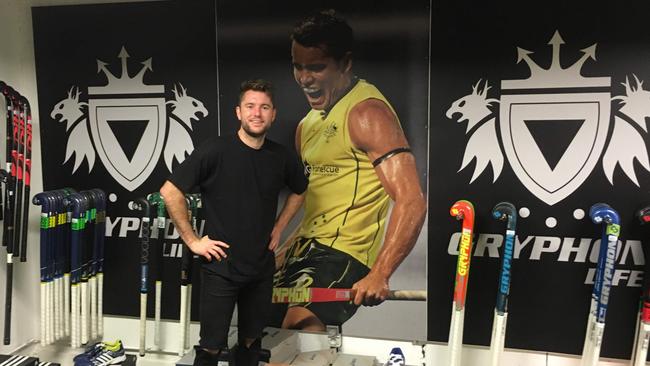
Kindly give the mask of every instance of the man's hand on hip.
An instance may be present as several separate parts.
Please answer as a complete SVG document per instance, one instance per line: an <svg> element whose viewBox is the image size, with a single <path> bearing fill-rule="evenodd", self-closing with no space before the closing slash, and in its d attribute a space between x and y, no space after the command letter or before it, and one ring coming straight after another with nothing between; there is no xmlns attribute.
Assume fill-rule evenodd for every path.
<svg viewBox="0 0 650 366"><path fill-rule="evenodd" d="M188 243L188 246L191 251L196 254L205 257L209 261L211 261L213 257L219 261L227 257L227 256L223 249L225 248L229 248L228 244L224 242L210 239L206 234L200 239L190 243Z"/></svg>

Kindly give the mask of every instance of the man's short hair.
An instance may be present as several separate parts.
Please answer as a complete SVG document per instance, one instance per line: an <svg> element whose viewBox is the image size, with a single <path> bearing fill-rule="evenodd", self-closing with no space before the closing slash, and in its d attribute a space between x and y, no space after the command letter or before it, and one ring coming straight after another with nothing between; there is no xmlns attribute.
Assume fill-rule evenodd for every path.
<svg viewBox="0 0 650 366"><path fill-rule="evenodd" d="M353 51L354 37L352 29L343 18L338 15L333 9L321 11L305 18L296 25L291 35L292 40L305 47L316 47L320 48L329 56L340 62L348 53Z"/></svg>
<svg viewBox="0 0 650 366"><path fill-rule="evenodd" d="M273 91L273 86L271 82L263 79L256 79L254 80L247 80L241 83L240 88L239 103L241 103L243 96L246 92L251 90L265 93L270 99L272 104L274 104Z"/></svg>

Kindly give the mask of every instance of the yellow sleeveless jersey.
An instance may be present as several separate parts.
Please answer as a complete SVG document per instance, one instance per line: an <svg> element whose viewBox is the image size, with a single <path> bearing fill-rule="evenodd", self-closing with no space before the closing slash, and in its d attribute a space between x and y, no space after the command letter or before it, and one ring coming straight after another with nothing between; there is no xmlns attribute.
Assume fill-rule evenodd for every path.
<svg viewBox="0 0 650 366"><path fill-rule="evenodd" d="M355 86L335 104L329 113L312 109L301 122L301 155L309 180L306 196L304 217L297 235L306 238L314 238L320 243L349 254L368 267L372 266L378 254L384 234L385 224L390 198L384 190L366 154L353 146L349 134L347 118L351 109L365 99L377 99L382 101L394 111L386 99L377 88L363 80L359 80Z"/></svg>

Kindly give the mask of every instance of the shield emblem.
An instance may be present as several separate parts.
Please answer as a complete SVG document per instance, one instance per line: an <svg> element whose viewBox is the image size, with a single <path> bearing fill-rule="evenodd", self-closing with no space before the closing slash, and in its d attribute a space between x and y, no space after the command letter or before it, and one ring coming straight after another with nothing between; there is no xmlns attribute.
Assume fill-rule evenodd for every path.
<svg viewBox="0 0 650 366"><path fill-rule="evenodd" d="M552 205L564 199L578 188L592 172L599 159L605 145L610 119L611 102L609 92L579 93L529 94L502 94L500 101L500 131L506 156L517 177L528 190L547 204ZM551 163L547 160L531 130L531 123L542 126L545 122L557 124L557 123L578 123L574 136L563 136L568 143L564 146L556 146L553 141L544 141L544 145L553 149L565 149L557 152L559 159Z"/></svg>
<svg viewBox="0 0 650 366"><path fill-rule="evenodd" d="M155 98L121 98L107 99L99 98L89 99L89 119L91 130L91 135L98 154L103 164L114 179L126 189L132 191L141 185L149 176L157 164L163 148L163 144L166 131L166 111L165 100L162 96ZM130 136L137 140L135 150L128 156L114 132L114 128L134 123L144 124L144 129L140 136Z"/></svg>

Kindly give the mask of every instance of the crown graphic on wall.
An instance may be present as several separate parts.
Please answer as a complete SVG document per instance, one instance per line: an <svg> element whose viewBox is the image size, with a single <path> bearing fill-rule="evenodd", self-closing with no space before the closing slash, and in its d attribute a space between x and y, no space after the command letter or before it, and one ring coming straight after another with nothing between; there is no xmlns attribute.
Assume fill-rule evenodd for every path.
<svg viewBox="0 0 650 366"><path fill-rule="evenodd" d="M97 59L98 73L103 72L107 80L107 84L103 86L88 87L88 95L125 94L157 94L164 93L164 85L148 85L144 84L143 77L147 70L152 72L152 59L150 58L140 63L144 65L135 76L129 77L127 63L129 55L123 45L118 57L121 59L121 73L120 77L115 76L107 67L109 64Z"/></svg>
<svg viewBox="0 0 650 366"><path fill-rule="evenodd" d="M530 70L530 76L526 79L506 80L502 80L501 89L535 89L558 88L611 87L611 77L588 77L582 76L581 71L583 65L589 59L596 60L596 43L590 46L581 50L583 54L574 64L566 68L562 68L560 64L560 47L565 43L557 29L548 44L552 46L552 57L550 66L546 69L539 66L530 56L534 52L517 47L517 64L523 60L528 66Z"/></svg>

